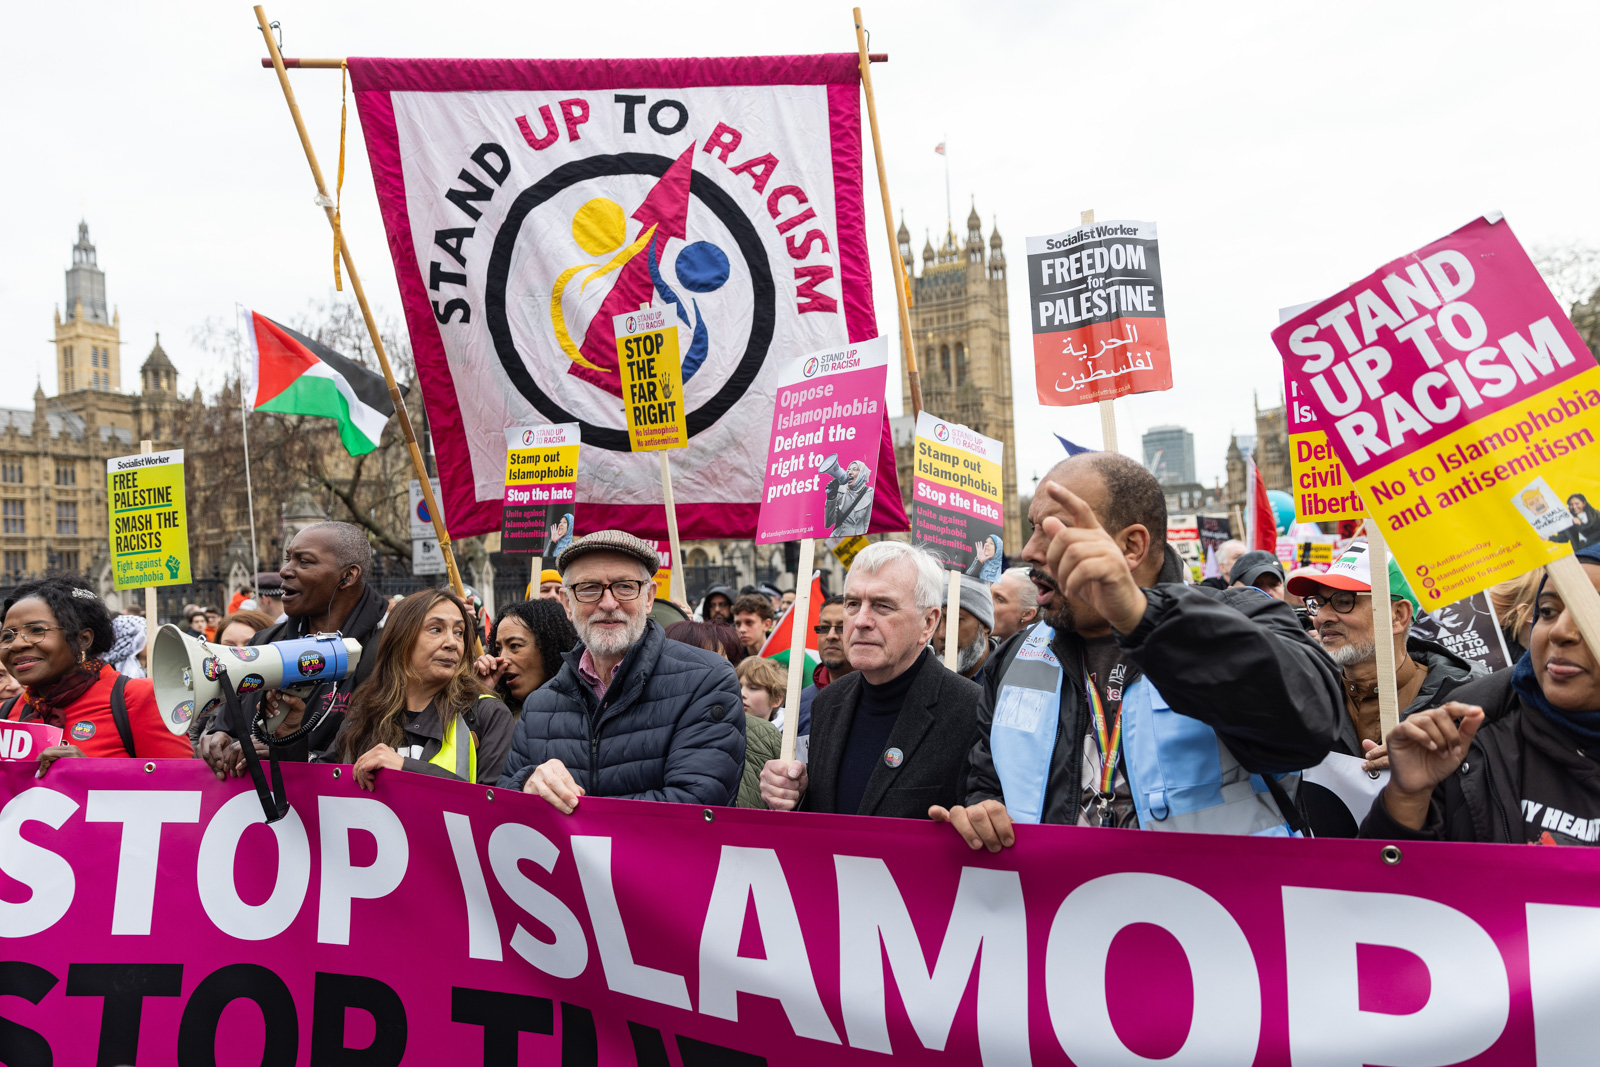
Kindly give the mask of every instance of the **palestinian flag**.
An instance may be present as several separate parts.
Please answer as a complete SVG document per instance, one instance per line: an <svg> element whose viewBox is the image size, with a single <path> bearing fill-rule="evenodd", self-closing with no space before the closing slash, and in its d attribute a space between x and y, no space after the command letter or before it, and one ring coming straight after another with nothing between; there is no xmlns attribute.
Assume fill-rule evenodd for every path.
<svg viewBox="0 0 1600 1067"><path fill-rule="evenodd" d="M812 673L820 661L817 635L814 628L818 625L823 596L821 591L820 572L814 572L809 601L809 617L804 626L805 654L804 673L802 677L802 687L811 684ZM792 608L775 623L771 633L758 654L763 658L770 658L787 667L791 653L792 631Z"/></svg>
<svg viewBox="0 0 1600 1067"><path fill-rule="evenodd" d="M342 444L353 457L375 451L385 425L395 411L384 377L320 343L247 308L248 327L245 331L250 356L244 384L245 398L252 410L337 419Z"/></svg>

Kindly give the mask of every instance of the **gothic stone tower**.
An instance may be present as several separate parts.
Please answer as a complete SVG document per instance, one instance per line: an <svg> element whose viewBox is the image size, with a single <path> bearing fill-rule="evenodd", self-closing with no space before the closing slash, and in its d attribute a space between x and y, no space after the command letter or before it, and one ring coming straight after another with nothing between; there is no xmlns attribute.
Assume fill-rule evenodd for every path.
<svg viewBox="0 0 1600 1067"><path fill-rule="evenodd" d="M1004 443L1003 486L1005 513L1004 535L1006 555L1017 556L1024 542L1016 480L1016 465L1005 260L997 227L991 230L987 254L975 205L968 217L966 241L961 245L949 225L942 246L936 253L930 241L924 243L922 275L915 276L910 234L903 221L898 233L899 249L910 286L912 333L920 372L924 406L935 415L967 426ZM909 385L903 364L901 371L904 411L912 412ZM912 484L905 477L901 490L908 495Z"/></svg>
<svg viewBox="0 0 1600 1067"><path fill-rule="evenodd" d="M80 222L78 240L72 250L73 264L66 272L66 317L57 311L55 317L55 341L57 349L58 394L63 395L81 390L120 392L120 323L118 314L108 312L104 274L97 264L95 246L89 241L87 222Z"/></svg>

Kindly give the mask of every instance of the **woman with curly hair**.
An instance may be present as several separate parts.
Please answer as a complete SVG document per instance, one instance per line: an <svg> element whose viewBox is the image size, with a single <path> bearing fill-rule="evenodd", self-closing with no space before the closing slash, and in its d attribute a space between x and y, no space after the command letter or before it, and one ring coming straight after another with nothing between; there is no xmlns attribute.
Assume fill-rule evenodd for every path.
<svg viewBox="0 0 1600 1067"><path fill-rule="evenodd" d="M104 659L116 644L111 615L98 596L79 578L55 577L21 584L5 602L0 632L0 661L25 689L0 707L0 718L16 721L35 721L63 728L62 742L40 752L38 772L42 775L57 759L75 757L108 758L188 758L192 754L186 736L172 733L162 721L150 680L124 677Z"/></svg>
<svg viewBox="0 0 1600 1067"><path fill-rule="evenodd" d="M476 666L478 677L496 690L519 715L527 697L559 673L563 656L578 644L577 633L561 603L552 599L533 599L509 605L499 617L490 636L489 653L479 657Z"/></svg>
<svg viewBox="0 0 1600 1067"><path fill-rule="evenodd" d="M491 785L499 779L510 745L513 721L507 705L481 689L467 654L471 633L470 612L464 603L446 590L424 590L406 597L389 614L377 647L372 674L357 688L333 746L340 762L354 763L353 774L360 786L371 791L378 769L407 770Z"/></svg>

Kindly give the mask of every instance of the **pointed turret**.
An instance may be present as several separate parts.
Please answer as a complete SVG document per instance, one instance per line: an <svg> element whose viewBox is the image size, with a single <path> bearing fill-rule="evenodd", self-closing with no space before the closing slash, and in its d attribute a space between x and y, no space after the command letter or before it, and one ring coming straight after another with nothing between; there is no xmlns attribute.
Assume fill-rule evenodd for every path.
<svg viewBox="0 0 1600 1067"><path fill-rule="evenodd" d="M154 346L141 368L142 391L146 394L163 394L175 397L177 393L177 371L162 347L156 332Z"/></svg>

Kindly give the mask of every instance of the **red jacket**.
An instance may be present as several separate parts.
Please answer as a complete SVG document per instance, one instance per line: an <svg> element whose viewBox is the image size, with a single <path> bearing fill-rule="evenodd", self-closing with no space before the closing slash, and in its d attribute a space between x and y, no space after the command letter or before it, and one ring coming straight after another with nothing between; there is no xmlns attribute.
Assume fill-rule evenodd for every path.
<svg viewBox="0 0 1600 1067"><path fill-rule="evenodd" d="M76 702L66 709L62 741L76 746L90 758L125 758L129 756L119 736L111 710L111 692L119 673L108 665L102 665L99 678ZM163 723L155 699L152 682L147 679L128 679L123 691L137 758L192 758L192 749L186 735L171 733ZM33 717L25 696L18 699L5 717L17 721Z"/></svg>

